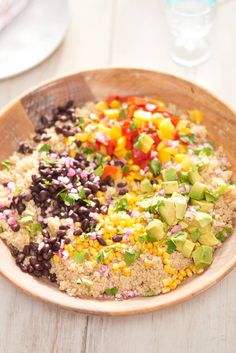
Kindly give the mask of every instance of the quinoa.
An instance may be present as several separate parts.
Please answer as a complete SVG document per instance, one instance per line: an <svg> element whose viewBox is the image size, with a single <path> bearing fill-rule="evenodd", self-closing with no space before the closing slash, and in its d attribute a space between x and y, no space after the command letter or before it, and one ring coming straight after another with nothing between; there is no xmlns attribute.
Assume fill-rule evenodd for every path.
<svg viewBox="0 0 236 353"><path fill-rule="evenodd" d="M177 288L185 278L203 273L212 262L214 252L233 231L233 220L236 207L236 194L229 162L222 148L215 148L208 140L206 128L202 125L203 113L196 110L181 112L173 103L167 107L162 101L153 98L131 97L109 97L106 101L96 103L90 102L79 108L70 101L64 106L55 108L50 116L41 116L41 125L28 140L20 143L18 151L1 163L3 168L0 172L0 236L7 244L18 266L30 275L45 278L56 283L59 289L72 296L122 300L138 296L150 296L166 293Z"/></svg>

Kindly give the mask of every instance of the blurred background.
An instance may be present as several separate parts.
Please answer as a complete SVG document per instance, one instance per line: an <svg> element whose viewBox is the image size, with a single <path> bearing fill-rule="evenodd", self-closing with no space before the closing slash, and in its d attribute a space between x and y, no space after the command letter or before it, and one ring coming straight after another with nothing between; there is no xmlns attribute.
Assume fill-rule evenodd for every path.
<svg viewBox="0 0 236 353"><path fill-rule="evenodd" d="M22 92L52 77L75 71L97 67L116 66L144 67L172 73L194 81L208 88L230 103L234 104L234 82L236 77L234 39L236 35L235 17L236 9L236 1L195 0L61 0L0 0L0 82L0 107L4 106L8 101ZM199 48L191 53L192 40L194 36L207 38L207 48L203 48L203 62L199 61ZM190 47L190 56L196 56L198 64L189 66L176 64L178 58L186 60L186 55L183 51L185 46ZM204 49L210 49L211 42L211 55Z"/></svg>

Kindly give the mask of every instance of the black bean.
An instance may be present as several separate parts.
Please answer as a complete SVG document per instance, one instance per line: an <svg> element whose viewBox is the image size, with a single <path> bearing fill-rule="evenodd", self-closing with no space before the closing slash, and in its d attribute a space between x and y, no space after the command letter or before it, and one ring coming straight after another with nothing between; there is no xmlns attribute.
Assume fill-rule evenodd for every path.
<svg viewBox="0 0 236 353"><path fill-rule="evenodd" d="M43 253L42 257L43 257L44 260L50 260L52 258L53 254L51 250L50 249L47 253Z"/></svg>
<svg viewBox="0 0 236 353"><path fill-rule="evenodd" d="M125 195L128 191L128 189L124 188L125 189L120 189L118 193L120 194L118 195Z"/></svg>
<svg viewBox="0 0 236 353"><path fill-rule="evenodd" d="M62 229L60 229L57 233L57 237L59 238L63 238L66 234L66 230Z"/></svg>
<svg viewBox="0 0 236 353"><path fill-rule="evenodd" d="M69 238L65 238L65 240L64 238L65 244L69 244L70 243L70 239Z"/></svg>
<svg viewBox="0 0 236 353"><path fill-rule="evenodd" d="M50 247L50 245L49 244L45 244L42 250L43 253L47 253L49 251Z"/></svg>
<svg viewBox="0 0 236 353"><path fill-rule="evenodd" d="M48 269L49 270L52 266L50 262L46 261L45 260L44 265L45 269Z"/></svg>
<svg viewBox="0 0 236 353"><path fill-rule="evenodd" d="M82 230L80 229L76 229L75 231L74 229L73 235L76 236L80 236L82 234Z"/></svg>
<svg viewBox="0 0 236 353"><path fill-rule="evenodd" d="M64 225L60 225L59 228L59 230L67 230L69 227L70 226Z"/></svg>
<svg viewBox="0 0 236 353"><path fill-rule="evenodd" d="M34 142L38 143L39 142L41 141L41 136L35 135L33 138Z"/></svg>
<svg viewBox="0 0 236 353"><path fill-rule="evenodd" d="M103 185L100 187L100 189L102 192L106 192L107 190L107 186Z"/></svg>
<svg viewBox="0 0 236 353"><path fill-rule="evenodd" d="M123 236L120 234L116 234L118 235L113 236L112 240L115 242L120 242L122 240Z"/></svg>
<svg viewBox="0 0 236 353"><path fill-rule="evenodd" d="M14 223L11 227L12 231L14 232L18 232L20 230L20 226L17 222L15 225Z"/></svg>
<svg viewBox="0 0 236 353"><path fill-rule="evenodd" d="M39 277L43 276L42 275L42 273L40 271L36 270L33 271L34 276Z"/></svg>
<svg viewBox="0 0 236 353"><path fill-rule="evenodd" d="M43 190L41 191L40 191L39 195L39 199L40 201L44 201L49 197L49 193L47 191Z"/></svg>
<svg viewBox="0 0 236 353"><path fill-rule="evenodd" d="M33 266L29 265L27 267L27 271L28 273L32 273L34 270Z"/></svg>
<svg viewBox="0 0 236 353"><path fill-rule="evenodd" d="M108 244L106 242L105 239L100 236L97 236L96 238L100 244L100 245L105 246Z"/></svg>
<svg viewBox="0 0 236 353"><path fill-rule="evenodd" d="M77 140L76 139L75 143L78 148L80 148L82 144L82 142Z"/></svg>
<svg viewBox="0 0 236 353"><path fill-rule="evenodd" d="M29 260L31 266L35 267L35 266L38 262L37 263L37 258L35 257L31 257Z"/></svg>
<svg viewBox="0 0 236 353"><path fill-rule="evenodd" d="M21 265L19 265L21 269L23 272L27 272L27 265L26 265L22 263L19 264Z"/></svg>
<svg viewBox="0 0 236 353"><path fill-rule="evenodd" d="M50 120L49 117L45 116L47 115L42 115L40 118L41 123L46 126L48 125Z"/></svg>
<svg viewBox="0 0 236 353"><path fill-rule="evenodd" d="M57 280L56 275L57 274L53 273L49 275L49 276L51 282L56 282L56 278Z"/></svg>
<svg viewBox="0 0 236 353"><path fill-rule="evenodd" d="M107 214L108 210L108 207L106 205L102 205L100 208L100 212L103 214Z"/></svg>
<svg viewBox="0 0 236 353"><path fill-rule="evenodd" d="M41 271L43 270L43 265L39 263L36 263L34 267L36 269L34 270Z"/></svg>
<svg viewBox="0 0 236 353"><path fill-rule="evenodd" d="M80 213L78 214L84 215L88 214L90 212L89 209L83 206L81 206L78 211Z"/></svg>
<svg viewBox="0 0 236 353"><path fill-rule="evenodd" d="M90 224L88 219L84 219L81 224L81 227L83 231L85 231L89 228Z"/></svg>
<svg viewBox="0 0 236 353"><path fill-rule="evenodd" d="M25 258L25 255L23 253L19 253L16 258L16 263L19 264L23 262Z"/></svg>
<svg viewBox="0 0 236 353"><path fill-rule="evenodd" d="M12 256L15 257L19 254L19 251L16 247L12 246L11 245L10 249Z"/></svg>
<svg viewBox="0 0 236 353"><path fill-rule="evenodd" d="M24 200L28 202L29 201L33 198L32 197L31 193L26 193L28 194L24 195Z"/></svg>
<svg viewBox="0 0 236 353"><path fill-rule="evenodd" d="M24 255L28 256L30 251L30 246L29 245L25 245L23 249L23 251Z"/></svg>
<svg viewBox="0 0 236 353"><path fill-rule="evenodd" d="M122 188L126 186L127 184L127 183L123 181L124 182L119 182L117 185L117 187Z"/></svg>
<svg viewBox="0 0 236 353"><path fill-rule="evenodd" d="M95 193L99 190L98 189L97 185L91 182L92 181L88 181L84 184L85 188L89 188L93 193Z"/></svg>
<svg viewBox="0 0 236 353"><path fill-rule="evenodd" d="M42 274L43 276L48 277L49 275L49 273L48 269L43 269Z"/></svg>
<svg viewBox="0 0 236 353"><path fill-rule="evenodd" d="M60 242L56 242L52 245L52 249L55 253L56 252L60 249Z"/></svg>

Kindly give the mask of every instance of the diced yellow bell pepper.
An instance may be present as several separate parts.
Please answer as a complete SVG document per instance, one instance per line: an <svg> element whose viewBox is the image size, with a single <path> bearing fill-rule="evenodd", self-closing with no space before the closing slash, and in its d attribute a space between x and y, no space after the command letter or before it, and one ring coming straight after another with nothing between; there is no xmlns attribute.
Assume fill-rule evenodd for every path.
<svg viewBox="0 0 236 353"><path fill-rule="evenodd" d="M121 158L125 157L126 153L127 155L127 150L125 149L126 143L126 137L124 136L120 138L117 141L117 145L114 151L114 153L117 158Z"/></svg>
<svg viewBox="0 0 236 353"><path fill-rule="evenodd" d="M180 130L179 131L179 132L185 134L186 135L190 135L191 134L191 130L188 128L184 128Z"/></svg>
<svg viewBox="0 0 236 353"><path fill-rule="evenodd" d="M166 142L167 141L163 140L158 144L157 149L159 151L164 150L162 149L166 148Z"/></svg>
<svg viewBox="0 0 236 353"><path fill-rule="evenodd" d="M106 116L111 119L118 119L119 115L120 114L119 109L108 109L104 110L105 117Z"/></svg>
<svg viewBox="0 0 236 353"><path fill-rule="evenodd" d="M158 157L161 162L162 163L166 163L170 161L171 157L170 153L164 149L163 148L160 152L159 150Z"/></svg>
<svg viewBox="0 0 236 353"><path fill-rule="evenodd" d="M178 153L178 149L173 147L166 147L165 151L167 152L171 155L176 155Z"/></svg>
<svg viewBox="0 0 236 353"><path fill-rule="evenodd" d="M178 123L176 127L177 131L181 131L189 126L190 123L189 120L183 119L181 119Z"/></svg>
<svg viewBox="0 0 236 353"><path fill-rule="evenodd" d="M173 124L172 123L170 118L166 118L160 122L159 129L159 136L161 139L165 138L169 139L173 139L174 135L175 128Z"/></svg>
<svg viewBox="0 0 236 353"><path fill-rule="evenodd" d="M179 153L174 156L174 160L176 163L180 163L186 158L186 154L183 154Z"/></svg>
<svg viewBox="0 0 236 353"><path fill-rule="evenodd" d="M152 117L151 119L154 125L158 127L159 127L159 126L162 120L163 121L165 119L163 115L160 113L154 113L153 115L152 113Z"/></svg>
<svg viewBox="0 0 236 353"><path fill-rule="evenodd" d="M120 101L119 101L115 99L113 100L112 100L110 104L110 108L115 109L116 109L120 108L121 104Z"/></svg>
<svg viewBox="0 0 236 353"><path fill-rule="evenodd" d="M104 111L105 110L109 108L107 103L105 101L101 101L99 102L95 105L95 109L98 111L103 113Z"/></svg>
<svg viewBox="0 0 236 353"><path fill-rule="evenodd" d="M148 135L144 133L140 135L137 141L136 143L135 141L134 147L139 150L145 153L148 153L150 150L154 142L154 140Z"/></svg>
<svg viewBox="0 0 236 353"><path fill-rule="evenodd" d="M121 127L119 126L113 126L110 130L110 138L113 140L119 140L117 139L121 138L122 134Z"/></svg>
<svg viewBox="0 0 236 353"><path fill-rule="evenodd" d="M87 133L83 132L84 133L78 133L75 135L76 139L82 142L85 142L90 140L91 138L91 133Z"/></svg>
<svg viewBox="0 0 236 353"><path fill-rule="evenodd" d="M189 171L190 167L192 166L192 162L190 160L189 156L185 156L187 157L180 163L182 167L183 170L185 171Z"/></svg>
<svg viewBox="0 0 236 353"><path fill-rule="evenodd" d="M152 113L150 112L145 111L140 109L139 109L134 112L134 116L133 120L139 128L140 127L141 127L143 123L149 122L151 121Z"/></svg>
<svg viewBox="0 0 236 353"><path fill-rule="evenodd" d="M203 112L196 110L193 110L189 111L189 114L192 121L197 124L202 124L204 117L204 116Z"/></svg>

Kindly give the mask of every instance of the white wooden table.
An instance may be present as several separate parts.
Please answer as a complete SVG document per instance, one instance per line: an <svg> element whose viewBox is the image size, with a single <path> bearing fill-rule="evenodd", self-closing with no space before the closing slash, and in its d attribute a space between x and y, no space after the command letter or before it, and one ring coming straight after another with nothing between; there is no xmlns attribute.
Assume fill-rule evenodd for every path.
<svg viewBox="0 0 236 353"><path fill-rule="evenodd" d="M114 318L90 317L62 310L36 301L21 293L4 280L0 278L0 353L109 353L144 353L231 353L235 352L236 338L235 330L236 324L236 271L233 271L227 278L203 294L188 302L161 312L130 318ZM0 106L4 106L11 99L30 87L54 76L82 69L110 66L129 66L142 67L170 72L194 81L210 89L232 106L236 107L235 96L236 67L235 62L236 51L235 47L236 29L235 21L236 1L229 1L219 9L215 38L215 51L210 61L198 68L192 69L184 69L172 63L168 56L166 32L161 0L71 0L71 20L70 27L63 44L48 60L33 70L15 78L0 82Z"/></svg>

